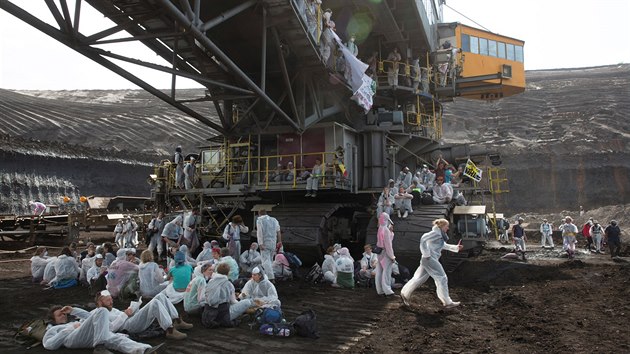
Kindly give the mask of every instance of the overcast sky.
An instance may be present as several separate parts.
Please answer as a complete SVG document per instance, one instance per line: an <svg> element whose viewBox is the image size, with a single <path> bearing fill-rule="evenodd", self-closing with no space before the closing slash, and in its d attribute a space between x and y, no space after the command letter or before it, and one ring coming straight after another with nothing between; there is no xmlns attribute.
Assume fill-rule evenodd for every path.
<svg viewBox="0 0 630 354"><path fill-rule="evenodd" d="M525 41L525 70L586 67L630 62L630 40L626 39L630 31L630 0L475 0L447 0L444 10L444 22L460 22ZM137 88L135 85L102 67L0 9L0 88L11 89L112 89ZM80 23L81 31L91 34L108 27L108 22L83 1L83 17ZM46 22L54 23L49 11L43 1L29 0L10 0ZM145 69L134 69L134 73L158 88L170 88L170 76ZM128 55L148 61L164 64L155 54L136 45L118 45L110 48L123 48ZM179 79L178 87L201 87L192 81ZM129 63L120 66L139 68ZM68 4L73 12L74 1ZM464 15L457 14L451 8Z"/></svg>

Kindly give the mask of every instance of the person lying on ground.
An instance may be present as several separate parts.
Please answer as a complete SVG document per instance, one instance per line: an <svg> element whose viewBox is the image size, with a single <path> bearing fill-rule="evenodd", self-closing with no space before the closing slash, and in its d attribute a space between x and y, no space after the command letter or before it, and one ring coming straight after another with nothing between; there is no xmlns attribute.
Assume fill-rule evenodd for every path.
<svg viewBox="0 0 630 354"><path fill-rule="evenodd" d="M95 353L111 353L108 349L115 350L122 353L129 354L147 354L157 352L163 344L153 347L149 345L133 341L123 334L119 334L113 333L110 329L110 312L105 308L98 308L88 313L87 316L78 321L68 322L68 315L78 315L82 310L68 306L61 306L57 305L51 307L49 311L49 316L51 321L47 329L42 342L45 349L52 350L56 350L62 347L71 348L96 348Z"/></svg>

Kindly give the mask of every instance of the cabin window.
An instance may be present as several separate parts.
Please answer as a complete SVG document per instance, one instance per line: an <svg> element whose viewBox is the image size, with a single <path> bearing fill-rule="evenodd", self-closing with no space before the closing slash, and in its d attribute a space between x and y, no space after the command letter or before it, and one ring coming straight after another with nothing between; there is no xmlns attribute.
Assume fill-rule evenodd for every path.
<svg viewBox="0 0 630 354"><path fill-rule="evenodd" d="M521 46L515 46L515 60L520 62L524 62L523 49L523 47Z"/></svg>
<svg viewBox="0 0 630 354"><path fill-rule="evenodd" d="M478 37L475 37L471 36L470 39L470 52L472 53L479 54L479 44Z"/></svg>
<svg viewBox="0 0 630 354"><path fill-rule="evenodd" d="M479 38L479 54L486 55L488 55L488 40L483 38Z"/></svg>
<svg viewBox="0 0 630 354"><path fill-rule="evenodd" d="M505 43L499 42L497 47L498 49L498 57L501 58L505 59L506 57L506 47Z"/></svg>
<svg viewBox="0 0 630 354"><path fill-rule="evenodd" d="M488 53L490 56L497 57L497 42L492 40L489 40L488 43Z"/></svg>
<svg viewBox="0 0 630 354"><path fill-rule="evenodd" d="M461 47L462 51L466 52L470 52L470 36L465 34L462 34L461 41Z"/></svg>
<svg viewBox="0 0 630 354"><path fill-rule="evenodd" d="M514 55L514 45L512 44L507 44L507 48L506 55L507 60L515 60Z"/></svg>

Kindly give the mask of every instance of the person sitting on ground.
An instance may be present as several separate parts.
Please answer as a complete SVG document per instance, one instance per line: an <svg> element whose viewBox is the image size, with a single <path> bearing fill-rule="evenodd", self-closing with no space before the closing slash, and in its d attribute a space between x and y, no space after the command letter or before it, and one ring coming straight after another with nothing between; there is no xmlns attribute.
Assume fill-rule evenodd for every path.
<svg viewBox="0 0 630 354"><path fill-rule="evenodd" d="M372 247L369 243L364 246L364 251L363 256L360 261L360 269L358 273L359 280L368 282L375 278L376 271L376 267L378 262L377 255L372 252Z"/></svg>
<svg viewBox="0 0 630 354"><path fill-rule="evenodd" d="M453 190L450 184L444 183L444 176L440 176L436 178L436 183L433 187L433 201L437 204L448 204L452 200L453 194Z"/></svg>
<svg viewBox="0 0 630 354"><path fill-rule="evenodd" d="M258 252L258 245L256 242L252 242L249 249L242 253L240 257L240 266L243 272L247 273L251 273L254 268L262 265L262 260L260 252Z"/></svg>
<svg viewBox="0 0 630 354"><path fill-rule="evenodd" d="M245 299L238 301L236 297L234 285L229 280L227 276L230 270L230 266L226 263L220 263L215 269L215 271L211 278L206 285L205 292L206 297L204 303L210 307L216 308L223 303L228 303L229 305L230 320L235 320L245 313L246 310L256 304L250 299Z"/></svg>
<svg viewBox="0 0 630 354"><path fill-rule="evenodd" d="M134 248L127 248L126 251L126 259L127 261L132 263L138 265L140 264L140 260L136 257L136 249Z"/></svg>
<svg viewBox="0 0 630 354"><path fill-rule="evenodd" d="M167 279L171 283L165 288L164 292L172 303L176 304L183 301L186 289L192 278L193 270L192 266L186 262L186 255L181 251L177 251L174 256L175 266L169 269Z"/></svg>
<svg viewBox="0 0 630 354"><path fill-rule="evenodd" d="M404 187L400 186L398 193L394 196L395 202L397 209L397 214L398 218L401 218L401 212L403 213L402 218L407 218L409 213L413 213L411 202L412 198L413 200L413 195L407 192Z"/></svg>
<svg viewBox="0 0 630 354"><path fill-rule="evenodd" d="M306 180L306 193L305 197L316 197L317 195L319 180L324 174L324 167L323 167L320 159L316 159L315 163L310 174Z"/></svg>
<svg viewBox="0 0 630 354"><path fill-rule="evenodd" d="M93 257L96 251L96 246L93 242L89 241L86 245L86 249L81 252L80 253L80 260L86 259L85 258L89 255L91 255Z"/></svg>
<svg viewBox="0 0 630 354"><path fill-rule="evenodd" d="M399 176L396 182L396 190L401 187L405 189L409 187L412 181L413 176L412 175L409 168L406 165L400 172Z"/></svg>
<svg viewBox="0 0 630 354"><path fill-rule="evenodd" d="M272 264L274 276L276 280L282 281L285 280L290 280L294 277L289 263L284 254L278 253L275 258Z"/></svg>
<svg viewBox="0 0 630 354"><path fill-rule="evenodd" d="M45 268L48 263L48 258L47 248L42 246L38 246L31 260L31 268L32 280L34 283L38 283L42 281L44 273Z"/></svg>
<svg viewBox="0 0 630 354"><path fill-rule="evenodd" d="M336 264L337 274L336 282L339 287L348 288L355 288L354 273L354 261L349 252L348 248L344 247L339 250L340 257L336 260Z"/></svg>
<svg viewBox="0 0 630 354"><path fill-rule="evenodd" d="M104 264L104 259L102 254L97 254L94 258L94 264L88 271L86 277L90 290L90 295L94 295L98 292L106 289L107 281L106 277L107 273L107 268Z"/></svg>
<svg viewBox="0 0 630 354"><path fill-rule="evenodd" d="M103 253L104 260L104 264L107 268L108 267L116 260L116 252L114 252L112 244L108 242L102 244L102 246L104 254Z"/></svg>
<svg viewBox="0 0 630 354"><path fill-rule="evenodd" d="M423 191L429 190L433 188L434 182L436 177L434 173L431 172L426 164L423 164L422 167L421 171L417 172L418 178L418 185L422 185L424 187Z"/></svg>
<svg viewBox="0 0 630 354"><path fill-rule="evenodd" d="M333 246L329 246L325 255L324 256L324 260L321 267L324 278L325 281L332 284L336 284L337 273L336 264L333 254L336 252Z"/></svg>
<svg viewBox="0 0 630 354"><path fill-rule="evenodd" d="M239 296L240 300L248 299L252 299L256 306L261 307L268 307L275 306L280 307L281 303L278 297L277 291L273 283L268 280L262 272L259 267L253 267L251 278L244 286Z"/></svg>
<svg viewBox="0 0 630 354"><path fill-rule="evenodd" d="M389 186L385 186L382 192L379 197L377 204L377 215L379 215L383 212L387 212L390 216L393 212L393 208L395 201L394 195L391 194Z"/></svg>
<svg viewBox="0 0 630 354"><path fill-rule="evenodd" d="M225 227L223 234L223 238L227 241L227 245L230 252L229 255L236 260L240 257L241 251L241 234L249 232L249 228L244 225L242 217L239 215L234 215L231 222Z"/></svg>
<svg viewBox="0 0 630 354"><path fill-rule="evenodd" d="M185 322L181 319L177 311L164 294L158 294L141 308L135 308L130 305L127 309L121 311L113 307L113 299L110 293L106 289L97 294L95 300L97 308L106 308L110 313L109 317L110 329L113 333L124 332L131 334L138 334L146 331L155 320L166 333L166 338L178 340L185 339L187 335L178 331L178 329L191 329L193 325ZM89 312L85 311L78 311L77 316L80 318L89 316Z"/></svg>
<svg viewBox="0 0 630 354"><path fill-rule="evenodd" d="M206 241L207 242L204 242L202 251L197 255L196 262L199 263L212 260L213 259L212 254L212 246L210 242Z"/></svg>
<svg viewBox="0 0 630 354"><path fill-rule="evenodd" d="M55 278L56 274L55 273L55 265L58 257L56 256L52 256L54 257L48 257L47 260L46 266L45 266L41 282L39 283L42 285L48 286Z"/></svg>
<svg viewBox="0 0 630 354"><path fill-rule="evenodd" d="M98 308L88 313L87 317L84 318L79 321L68 322L68 315L77 315L80 309L69 306L64 306L54 305L49 310L50 323L43 338L42 343L44 348L50 350L56 350L62 347L80 349L95 348L94 353L112 353L105 349L105 348L128 354L146 354L155 353L163 344L153 347L149 345L133 341L126 335L113 333L110 329L110 312L105 308Z"/></svg>
<svg viewBox="0 0 630 354"><path fill-rule="evenodd" d="M215 266L209 263L205 263L200 267L198 271L195 269L194 277L189 284L184 295L184 310L189 314L198 314L201 312L205 299L205 288L208 281L213 275Z"/></svg>
<svg viewBox="0 0 630 354"><path fill-rule="evenodd" d="M80 270L75 257L73 257L69 247L64 247L54 264L55 272L55 278L49 284L55 287L68 287L76 285Z"/></svg>
<svg viewBox="0 0 630 354"><path fill-rule="evenodd" d="M88 270L94 265L94 257L96 253L94 244L90 242L87 247L85 251L81 253L81 263L80 271L79 280L82 284L87 285L88 283L86 278Z"/></svg>
<svg viewBox="0 0 630 354"><path fill-rule="evenodd" d="M139 266L126 260L127 249L119 249L117 253L117 259L108 267L107 282L107 289L114 297L118 297L121 293L122 289L126 287L131 279L135 279L137 276Z"/></svg>
<svg viewBox="0 0 630 354"><path fill-rule="evenodd" d="M196 265L196 259L192 257L189 249L187 245L180 245L179 250L180 251L184 253L186 257L186 261L190 266L194 268Z"/></svg>
<svg viewBox="0 0 630 354"><path fill-rule="evenodd" d="M152 298L165 289L168 284L165 280L165 273L155 261L154 263L153 253L151 250L147 249L142 252L141 257L141 263L139 266L139 272L140 296L147 298Z"/></svg>
<svg viewBox="0 0 630 354"><path fill-rule="evenodd" d="M230 266L230 270L228 274L228 276L229 280L233 282L237 280L239 275L240 269L235 259L231 256L230 255L230 250L226 247L225 247L221 249L221 259L220 263L226 263Z"/></svg>

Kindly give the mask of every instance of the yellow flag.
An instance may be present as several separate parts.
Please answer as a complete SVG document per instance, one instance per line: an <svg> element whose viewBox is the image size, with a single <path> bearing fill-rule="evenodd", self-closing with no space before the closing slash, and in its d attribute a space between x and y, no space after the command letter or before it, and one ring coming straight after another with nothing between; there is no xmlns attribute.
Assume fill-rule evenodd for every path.
<svg viewBox="0 0 630 354"><path fill-rule="evenodd" d="M468 158L464 171L464 175L469 177L475 181L480 182L482 177L482 173L483 171L479 168L469 159Z"/></svg>

